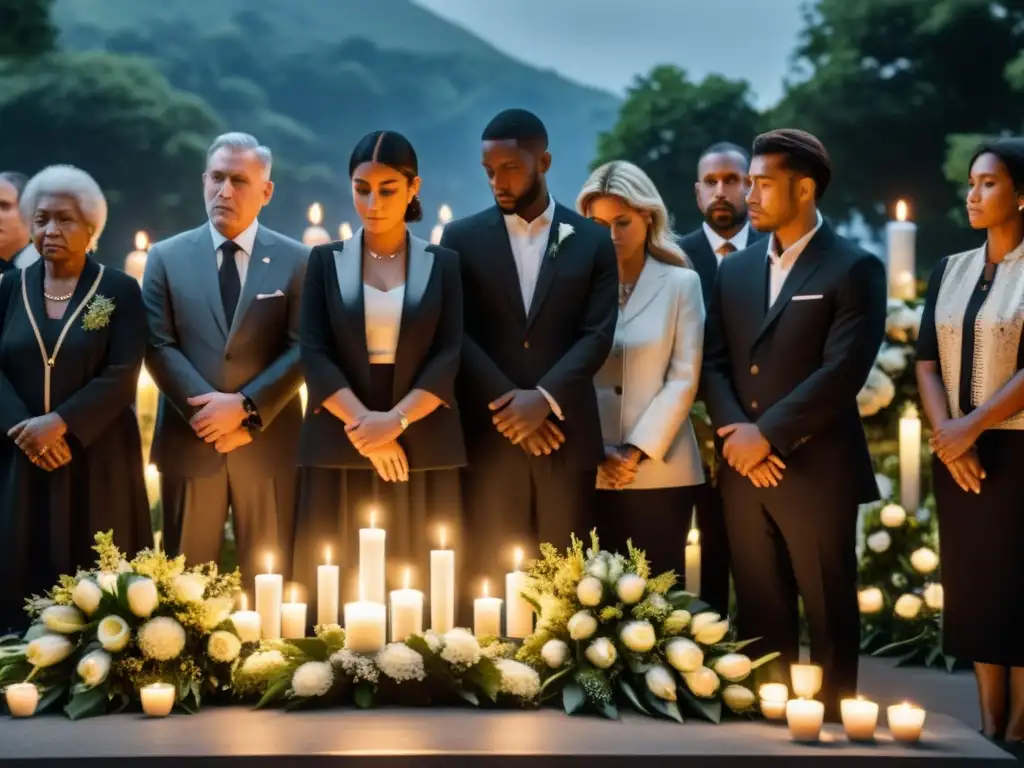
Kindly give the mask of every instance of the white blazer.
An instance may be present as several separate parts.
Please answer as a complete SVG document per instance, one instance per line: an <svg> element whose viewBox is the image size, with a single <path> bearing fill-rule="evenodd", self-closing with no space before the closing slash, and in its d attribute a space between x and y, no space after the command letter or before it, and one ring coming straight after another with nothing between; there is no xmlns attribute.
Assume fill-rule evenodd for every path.
<svg viewBox="0 0 1024 768"><path fill-rule="evenodd" d="M595 378L604 444L632 444L649 457L641 461L635 480L627 489L650 489L699 485L705 480L698 446L689 416L699 384L702 360L705 313L699 276L693 270L667 264L648 256L630 300L619 312L612 351Z"/></svg>

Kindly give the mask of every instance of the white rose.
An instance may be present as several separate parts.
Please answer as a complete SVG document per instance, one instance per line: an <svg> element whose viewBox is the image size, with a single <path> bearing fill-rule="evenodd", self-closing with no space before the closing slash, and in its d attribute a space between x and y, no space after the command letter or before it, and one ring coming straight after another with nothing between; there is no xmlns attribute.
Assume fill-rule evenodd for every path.
<svg viewBox="0 0 1024 768"><path fill-rule="evenodd" d="M721 641L729 631L729 621L726 619L723 620L707 624L698 631L694 630L694 639L699 643L706 645L713 645Z"/></svg>
<svg viewBox="0 0 1024 768"><path fill-rule="evenodd" d="M909 350L896 346L886 346L879 353L876 358L876 365L891 376L897 376L903 372L907 365Z"/></svg>
<svg viewBox="0 0 1024 768"><path fill-rule="evenodd" d="M104 570L97 575L97 583L101 590L113 595L117 595L118 574Z"/></svg>
<svg viewBox="0 0 1024 768"><path fill-rule="evenodd" d="M676 638L668 642L665 650L668 661L674 668L681 672L691 672L703 666L704 655L702 649L692 640L685 638Z"/></svg>
<svg viewBox="0 0 1024 768"><path fill-rule="evenodd" d="M605 558L599 556L589 561L584 569L586 573L602 581L608 579L608 564Z"/></svg>
<svg viewBox="0 0 1024 768"><path fill-rule="evenodd" d="M150 578L141 578L132 581L127 590L127 601L130 609L134 615L140 618L148 618L157 607L159 600L156 584Z"/></svg>
<svg viewBox="0 0 1024 768"><path fill-rule="evenodd" d="M184 603L191 603L200 602L203 598L206 587L206 579L202 575L196 574L183 574L174 578L172 582L172 593L177 601Z"/></svg>
<svg viewBox="0 0 1024 768"><path fill-rule="evenodd" d="M127 645L130 638L130 628L126 621L120 616L113 614L101 620L97 629L97 638L105 650L114 653L121 651Z"/></svg>
<svg viewBox="0 0 1024 768"><path fill-rule="evenodd" d="M721 684L718 675L713 671L706 667L701 667L692 672L682 673L687 686L694 695L701 698L710 698L715 694Z"/></svg>
<svg viewBox="0 0 1024 768"><path fill-rule="evenodd" d="M98 585L92 580L87 578L82 578L76 585L72 593L72 600L77 607L87 615L91 615L99 606L102 596L102 591Z"/></svg>
<svg viewBox="0 0 1024 768"><path fill-rule="evenodd" d="M83 614L74 606L53 605L44 609L41 616L43 623L48 630L62 634L72 634L81 631L87 623Z"/></svg>
<svg viewBox="0 0 1024 768"><path fill-rule="evenodd" d="M640 602L643 598L646 587L646 581L641 577L635 574L625 574L618 580L616 588L618 596L623 603L627 605L632 605Z"/></svg>
<svg viewBox="0 0 1024 768"><path fill-rule="evenodd" d="M903 525L907 518L907 514L903 507L897 504L887 504L881 511L880 515L882 524L887 527L892 528L897 528Z"/></svg>
<svg viewBox="0 0 1024 768"><path fill-rule="evenodd" d="M541 655L546 664L553 669L563 666L569 657L569 649L567 644L561 640L555 639L551 639L546 642L542 648Z"/></svg>
<svg viewBox="0 0 1024 768"><path fill-rule="evenodd" d="M596 618L589 611L579 611L571 617L567 625L570 635L573 640L584 640L589 638L597 631L598 625Z"/></svg>
<svg viewBox="0 0 1024 768"><path fill-rule="evenodd" d="M916 595L908 593L900 596L895 603L894 610L897 616L903 619L910 620L915 618L921 610L923 603L922 599Z"/></svg>
<svg viewBox="0 0 1024 768"><path fill-rule="evenodd" d="M138 644L144 656L157 661L167 661L177 658L184 648L186 640L185 630L177 621L168 617L158 617L147 621L138 631Z"/></svg>
<svg viewBox="0 0 1024 768"><path fill-rule="evenodd" d="M676 682L670 670L660 665L653 667L646 672L645 679L648 688L653 695L663 700L670 701L675 701L677 697L677 689Z"/></svg>
<svg viewBox="0 0 1024 768"><path fill-rule="evenodd" d="M729 709L738 714L747 711L752 708L755 702L755 696L753 692L744 686L732 684L725 687L722 692L722 697L723 701Z"/></svg>
<svg viewBox="0 0 1024 768"><path fill-rule="evenodd" d="M579 583L577 587L577 597L582 605L590 607L594 607L600 604L603 594L603 588L601 583L596 577L590 576L585 576Z"/></svg>
<svg viewBox="0 0 1024 768"><path fill-rule="evenodd" d="M858 601L859 609L862 614L875 614L882 610L884 603L884 597L882 591L877 587L870 587L858 591Z"/></svg>
<svg viewBox="0 0 1024 768"><path fill-rule="evenodd" d="M44 634L28 643L25 652L26 660L34 667L42 668L51 666L60 662L67 658L73 650L74 646L64 635L50 634Z"/></svg>
<svg viewBox="0 0 1024 768"><path fill-rule="evenodd" d="M926 586L923 592L924 601L928 608L932 610L942 610L944 605L944 591L943 586L939 583L934 583Z"/></svg>
<svg viewBox="0 0 1024 768"><path fill-rule="evenodd" d="M647 621L633 621L626 624L620 632L620 638L625 646L631 651L642 653L649 651L653 648L656 642L656 635L653 626Z"/></svg>
<svg viewBox="0 0 1024 768"><path fill-rule="evenodd" d="M890 535L887 531L881 530L868 536L866 540L867 545L870 550L876 553L883 553L888 550L892 542Z"/></svg>
<svg viewBox="0 0 1024 768"><path fill-rule="evenodd" d="M587 648L585 652L585 656L591 664L600 669L607 669L613 665L617 658L617 652L613 643L607 638L598 638L591 643Z"/></svg>
<svg viewBox="0 0 1024 768"><path fill-rule="evenodd" d="M208 643L208 652L210 656L214 661L222 663L228 663L234 661L238 656L241 650L241 641L235 634L225 631L215 631L210 636Z"/></svg>
<svg viewBox="0 0 1024 768"><path fill-rule="evenodd" d="M663 629L666 634L673 635L679 634L684 629L688 626L691 620L691 614L685 610L680 609L672 611L666 619L663 625Z"/></svg>
<svg viewBox="0 0 1024 768"><path fill-rule="evenodd" d="M720 620L721 616L717 613L707 611L696 614L691 621L691 632L695 634L703 628Z"/></svg>
<svg viewBox="0 0 1024 768"><path fill-rule="evenodd" d="M923 547L916 550L911 554L910 561L915 570L923 574L927 574L933 572L939 566L939 559L937 554L931 549L927 547Z"/></svg>
<svg viewBox="0 0 1024 768"><path fill-rule="evenodd" d="M95 650L82 657L77 666L77 672L79 676L88 687L94 687L103 683L108 676L111 664L111 657L106 651Z"/></svg>
<svg viewBox="0 0 1024 768"><path fill-rule="evenodd" d="M625 559L620 555L614 555L611 559L609 564L607 580L611 583L616 583L623 573L625 565Z"/></svg>
<svg viewBox="0 0 1024 768"><path fill-rule="evenodd" d="M717 659L713 664L713 669L722 677L731 682L738 682L747 678L751 672L752 668L752 661L745 655L737 653L729 653Z"/></svg>

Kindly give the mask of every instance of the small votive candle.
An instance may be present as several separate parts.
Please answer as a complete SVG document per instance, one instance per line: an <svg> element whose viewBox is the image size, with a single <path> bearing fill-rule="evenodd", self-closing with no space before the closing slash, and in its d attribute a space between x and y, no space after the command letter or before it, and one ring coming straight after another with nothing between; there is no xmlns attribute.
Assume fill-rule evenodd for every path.
<svg viewBox="0 0 1024 768"><path fill-rule="evenodd" d="M303 602L298 602L298 596L296 588L292 586L289 602L283 603L281 607L282 637L286 639L295 639L305 637L307 613L307 604Z"/></svg>
<svg viewBox="0 0 1024 768"><path fill-rule="evenodd" d="M367 601L359 601L354 603L348 603L344 605L345 628L345 645L346 649L356 653L375 653L383 649L386 642L386 608L384 604Z"/></svg>
<svg viewBox="0 0 1024 768"><path fill-rule="evenodd" d="M6 687L5 692L6 703L12 717L23 718L34 715L40 697L38 688L34 683L15 683Z"/></svg>
<svg viewBox="0 0 1024 768"><path fill-rule="evenodd" d="M860 697L850 699L844 699L840 701L842 723L847 737L852 741L873 741L877 725L879 710L878 704Z"/></svg>
<svg viewBox="0 0 1024 768"><path fill-rule="evenodd" d="M897 705L892 705L887 708L887 718L888 726L895 740L903 742L912 743L919 741L921 736L926 715L925 710L905 702Z"/></svg>
<svg viewBox="0 0 1024 768"><path fill-rule="evenodd" d="M150 717L165 717L170 714L175 702L175 686L167 683L155 683L144 686L139 690L144 714Z"/></svg>
<svg viewBox="0 0 1024 768"><path fill-rule="evenodd" d="M824 718L824 703L811 699L790 699L786 705L786 717L791 738L795 741L802 742L815 742L819 740Z"/></svg>
<svg viewBox="0 0 1024 768"><path fill-rule="evenodd" d="M474 634L478 637L492 636L497 637L501 635L501 619L502 599L488 596L488 583L485 579L483 586L483 596L474 600Z"/></svg>
<svg viewBox="0 0 1024 768"><path fill-rule="evenodd" d="M259 643L261 630L260 614L255 611L248 610L247 596L243 592L241 596L240 609L231 614L230 618L240 640L245 643Z"/></svg>
<svg viewBox="0 0 1024 768"><path fill-rule="evenodd" d="M791 669L791 678L793 694L796 698L811 699L819 693L822 686L822 669L819 665L807 664L792 664Z"/></svg>
<svg viewBox="0 0 1024 768"><path fill-rule="evenodd" d="M789 698L789 692L787 686L782 683L767 683L761 685L758 692L760 700L760 707L763 715L770 720L783 720L786 715L786 704Z"/></svg>

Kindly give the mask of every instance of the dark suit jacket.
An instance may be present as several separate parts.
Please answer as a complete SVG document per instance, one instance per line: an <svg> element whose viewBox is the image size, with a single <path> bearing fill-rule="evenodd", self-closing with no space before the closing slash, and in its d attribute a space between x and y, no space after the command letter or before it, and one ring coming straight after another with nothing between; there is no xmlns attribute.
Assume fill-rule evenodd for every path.
<svg viewBox="0 0 1024 768"><path fill-rule="evenodd" d="M885 265L878 258L835 234L826 222L797 260L772 308L766 312L769 275L765 244L761 243L729 256L721 265L711 301L705 337L704 391L715 428L734 423L755 423L787 465L778 493L801 508L813 507L826 497L855 504L877 500L878 492L856 400L883 340L887 299Z"/></svg>
<svg viewBox="0 0 1024 768"><path fill-rule="evenodd" d="M701 281L702 294L705 307L709 306L712 292L719 267L717 257L712 249L702 226L680 238L679 243L689 258ZM757 243L764 242L767 249L767 234L756 230L750 227L748 234L747 247L751 247Z"/></svg>
<svg viewBox="0 0 1024 768"><path fill-rule="evenodd" d="M371 462L359 454L347 436L344 423L319 405L336 392L349 387L364 404L379 399L371 393L371 375L366 336L361 245L361 232L347 243L337 242L312 249L308 266L301 318L301 357L309 398L300 444L300 464L307 466L371 469ZM435 394L444 404L423 420L411 424L398 441L405 450L411 471L460 467L466 463L460 418L454 391L462 344L462 302L458 255L410 236L406 284L391 400L393 406L415 388Z"/></svg>
<svg viewBox="0 0 1024 768"><path fill-rule="evenodd" d="M611 350L617 313L618 275L614 249L607 229L558 204L529 313L525 311L518 275L502 212L494 207L446 226L441 244L460 253L465 312L465 337L458 389L466 437L474 462L517 460L526 454L495 430L488 404L510 390L542 387L558 402L564 416L565 445L552 456L534 459L565 469L586 472L603 460L603 444L593 379ZM561 225L569 224L575 229L553 254L551 248Z"/></svg>

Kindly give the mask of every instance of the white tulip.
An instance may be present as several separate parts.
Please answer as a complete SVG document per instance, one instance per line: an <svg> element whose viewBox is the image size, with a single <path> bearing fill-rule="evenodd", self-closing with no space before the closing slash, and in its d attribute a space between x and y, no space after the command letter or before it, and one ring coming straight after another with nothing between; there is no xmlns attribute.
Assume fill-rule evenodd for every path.
<svg viewBox="0 0 1024 768"><path fill-rule="evenodd" d="M657 640L654 628L648 621L633 621L626 624L620 632L620 639L629 650L640 653L648 652L653 648Z"/></svg>
<svg viewBox="0 0 1024 768"><path fill-rule="evenodd" d="M924 601L916 595L908 593L900 596L895 603L894 610L897 616L903 619L910 620L915 618L921 610Z"/></svg>
<svg viewBox="0 0 1024 768"><path fill-rule="evenodd" d="M48 630L62 634L71 634L82 631L87 623L84 615L74 606L53 605L44 609L41 616L43 623Z"/></svg>
<svg viewBox="0 0 1024 768"><path fill-rule="evenodd" d="M870 587L858 591L858 601L859 609L862 614L874 614L880 612L884 605L884 596L881 590L877 587Z"/></svg>
<svg viewBox="0 0 1024 768"><path fill-rule="evenodd" d="M579 611L571 617L567 625L570 635L573 640L584 640L589 638L597 631L598 623L595 617L589 611Z"/></svg>
<svg viewBox="0 0 1024 768"><path fill-rule="evenodd" d="M887 531L881 530L867 536L866 543L870 550L876 553L883 553L888 550L892 542L890 535Z"/></svg>
<svg viewBox="0 0 1024 768"><path fill-rule="evenodd" d="M72 600L77 607L87 615L91 615L99 606L102 596L102 591L98 585L92 579L84 578L79 580L72 592Z"/></svg>
<svg viewBox="0 0 1024 768"><path fill-rule="evenodd" d="M669 641L665 648L666 658L673 667L681 672L691 672L703 666L704 655L702 649L694 642L687 638L676 638Z"/></svg>
<svg viewBox="0 0 1024 768"><path fill-rule="evenodd" d="M599 556L589 561L584 568L584 572L604 582L608 577L608 564L605 558Z"/></svg>
<svg viewBox="0 0 1024 768"><path fill-rule="evenodd" d="M172 593L177 601L185 603L191 603L200 602L203 598L206 587L206 579L202 575L196 574L183 574L174 578L172 582Z"/></svg>
<svg viewBox="0 0 1024 768"><path fill-rule="evenodd" d="M111 665L111 656L104 650L95 650L82 657L77 666L77 674L89 688L102 684L107 678Z"/></svg>
<svg viewBox="0 0 1024 768"><path fill-rule="evenodd" d="M207 647L210 658L217 662L224 663L228 663L234 661L238 656L241 650L241 641L235 634L225 631L215 631L210 636Z"/></svg>
<svg viewBox="0 0 1024 768"><path fill-rule="evenodd" d="M602 637L595 640L588 646L584 654L590 663L599 669L607 669L613 665L617 659L617 652L613 643L607 638Z"/></svg>
<svg viewBox="0 0 1024 768"><path fill-rule="evenodd" d="M661 665L653 667L646 672L645 679L648 688L653 695L660 699L668 701L676 701L677 697L677 689L676 682L670 670Z"/></svg>
<svg viewBox="0 0 1024 768"><path fill-rule="evenodd" d="M127 590L127 599L128 605L133 614L140 618L148 618L157 607L159 600L156 584L150 578L141 578L132 581Z"/></svg>
<svg viewBox="0 0 1024 768"><path fill-rule="evenodd" d="M716 693L720 685L720 680L717 674L707 667L702 667L692 672L682 673L687 686L694 695L703 698L710 698Z"/></svg>
<svg viewBox="0 0 1024 768"><path fill-rule="evenodd" d="M546 664L553 669L562 667L568 659L569 655L569 648L567 644L561 640L555 639L551 639L546 642L541 650L541 655Z"/></svg>
<svg viewBox="0 0 1024 768"><path fill-rule="evenodd" d="M739 682L747 678L750 674L752 670L752 662L747 656L739 653L729 653L715 660L713 664L713 669L722 677L731 682Z"/></svg>
<svg viewBox="0 0 1024 768"><path fill-rule="evenodd" d="M105 650L113 653L120 652L127 645L130 638L130 628L126 621L120 616L113 614L101 620L97 629L97 638Z"/></svg>
<svg viewBox="0 0 1024 768"><path fill-rule="evenodd" d="M944 606L944 590L942 584L938 583L934 583L926 586L923 592L923 596L925 603L930 610L942 610Z"/></svg>
<svg viewBox="0 0 1024 768"><path fill-rule="evenodd" d="M880 515L882 524L887 527L892 528L897 528L903 525L907 518L907 514L903 507L897 504L887 504L881 511Z"/></svg>
<svg viewBox="0 0 1024 768"><path fill-rule="evenodd" d="M677 635L688 626L691 620L691 615L687 610L678 609L671 612L663 624L663 631L669 635Z"/></svg>
<svg viewBox="0 0 1024 768"><path fill-rule="evenodd" d="M723 701L729 709L738 714L747 711L752 708L755 702L755 695L751 690L741 685L732 684L725 687L722 692L722 697Z"/></svg>
<svg viewBox="0 0 1024 768"><path fill-rule="evenodd" d="M915 570L923 574L927 574L933 572L939 566L939 559L937 554L931 549L927 547L923 547L916 550L911 554L910 561Z"/></svg>
<svg viewBox="0 0 1024 768"><path fill-rule="evenodd" d="M75 646L63 635L53 634L44 634L28 643L25 652L26 659L33 667L44 668L58 663L69 657Z"/></svg>
<svg viewBox="0 0 1024 768"><path fill-rule="evenodd" d="M707 611L699 613L692 618L691 623L691 632L695 634L706 626L719 621L721 617L718 613Z"/></svg>
<svg viewBox="0 0 1024 768"><path fill-rule="evenodd" d="M640 602L643 598L646 587L646 580L635 574L624 574L617 582L616 590L619 598L625 605L632 605Z"/></svg>
<svg viewBox="0 0 1024 768"><path fill-rule="evenodd" d="M212 631L224 621L230 617L233 605L233 600L228 597L221 597L217 598L211 598L203 601L202 620L203 628L208 631ZM251 641L258 641L258 637ZM246 639L247 642L251 640Z"/></svg>
<svg viewBox="0 0 1024 768"><path fill-rule="evenodd" d="M694 631L694 637L697 642L706 645L713 645L721 641L729 631L729 621L725 619L703 626L699 631Z"/></svg>
<svg viewBox="0 0 1024 768"><path fill-rule="evenodd" d="M579 583L577 587L577 596L581 604L585 606L592 607L598 606L601 602L603 594L603 589L602 584L596 577L590 576L585 576Z"/></svg>
<svg viewBox="0 0 1024 768"><path fill-rule="evenodd" d="M97 575L97 582L100 589L113 595L117 595L118 574L104 570Z"/></svg>

